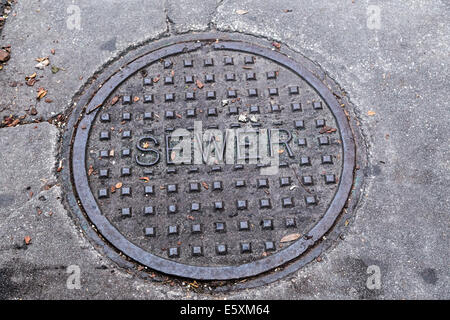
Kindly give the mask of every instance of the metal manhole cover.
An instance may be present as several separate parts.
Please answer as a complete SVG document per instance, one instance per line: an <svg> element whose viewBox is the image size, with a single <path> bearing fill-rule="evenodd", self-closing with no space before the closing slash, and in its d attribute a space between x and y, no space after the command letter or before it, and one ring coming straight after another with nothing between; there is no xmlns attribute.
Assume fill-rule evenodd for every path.
<svg viewBox="0 0 450 320"><path fill-rule="evenodd" d="M126 255L144 265L167 274L197 279L212 280L234 279L253 276L272 269L298 257L323 236L332 226L346 202L352 184L354 163L354 144L346 117L333 95L320 81L301 65L278 52L239 41L202 42L198 41L174 44L148 53L125 66L107 80L92 98L78 124L73 142L71 163L73 179L80 202L89 218L106 240Z"/></svg>

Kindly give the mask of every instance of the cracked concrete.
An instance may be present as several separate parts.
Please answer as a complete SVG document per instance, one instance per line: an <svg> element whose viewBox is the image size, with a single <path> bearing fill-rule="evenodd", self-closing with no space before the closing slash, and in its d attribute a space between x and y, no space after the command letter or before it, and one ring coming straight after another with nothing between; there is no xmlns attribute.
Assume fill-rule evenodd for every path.
<svg viewBox="0 0 450 320"><path fill-rule="evenodd" d="M0 249L0 299L29 298L117 298L194 299L217 298L318 299L322 298L399 299L448 299L450 290L448 267L449 192L448 101L450 28L447 19L450 7L446 1L414 0L404 4L397 1L316 2L285 0L263 3L253 0L236 1L232 0L195 2L190 0L174 1L76 1L80 15L80 27L69 28L68 21L75 21L77 9L67 11L74 1L18 1L1 35L1 46L11 44L11 59L0 73L0 119L7 115L26 116L23 121L30 124L0 129L1 162L0 191L0 235L5 240ZM211 30L225 31L251 35L270 45L272 40L307 57L314 66L320 66L324 73L318 78L335 80L353 101L359 125L366 139L369 164L364 170L367 184L357 214L348 226L345 239L338 242L322 256L321 262L313 262L286 279L259 288L218 295L196 294L183 289L144 280L120 267L103 256L87 238L60 203L61 193L55 171L59 160L57 148L60 131L54 126L45 122L34 124L30 122L41 118L45 120L69 111L74 96L86 88L89 79L108 64L120 65L121 58L140 44L178 34ZM82 269L82 290L67 290L65 269L74 263ZM379 265L382 276L382 290L368 290L365 285L368 265ZM380 29L368 28L368 5L378 5L381 13ZM65 68L54 75L48 67L41 71L34 68L36 57L49 56L51 65ZM35 100L38 87L47 87L52 103ZM39 80L33 88L24 85L24 77L37 71ZM33 117L26 110L35 105L39 113ZM26 246L22 241L28 234L33 244ZM240 16L235 10L248 10Z"/></svg>

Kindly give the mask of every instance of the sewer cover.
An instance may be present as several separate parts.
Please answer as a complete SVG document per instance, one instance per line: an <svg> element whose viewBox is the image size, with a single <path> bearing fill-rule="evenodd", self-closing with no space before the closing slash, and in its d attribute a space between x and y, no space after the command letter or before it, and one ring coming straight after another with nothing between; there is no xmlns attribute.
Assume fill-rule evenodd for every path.
<svg viewBox="0 0 450 320"><path fill-rule="evenodd" d="M237 41L195 41L174 44L145 54L122 68L106 81L89 102L77 126L73 140L71 165L73 180L80 203L89 218L104 238L124 254L150 268L166 274L204 280L225 280L253 276L275 268L298 257L323 237L332 226L345 204L352 184L354 163L354 144L346 117L332 93L313 75L299 63L276 51ZM181 152L178 148L183 141L187 149ZM265 151L270 162L264 162L262 155Z"/></svg>

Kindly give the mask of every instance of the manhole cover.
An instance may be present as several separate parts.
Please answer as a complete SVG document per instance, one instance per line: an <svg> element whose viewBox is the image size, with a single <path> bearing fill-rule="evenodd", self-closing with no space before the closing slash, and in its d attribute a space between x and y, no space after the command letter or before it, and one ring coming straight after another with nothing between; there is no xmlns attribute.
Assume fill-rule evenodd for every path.
<svg viewBox="0 0 450 320"><path fill-rule="evenodd" d="M107 241L126 255L144 265L167 274L205 280L234 279L253 276L277 267L300 256L330 229L344 206L352 184L354 163L354 144L346 117L333 95L320 81L301 65L278 52L239 41L195 42L178 43L149 52L120 69L106 81L89 102L76 130L72 150L72 176L81 205L92 222Z"/></svg>

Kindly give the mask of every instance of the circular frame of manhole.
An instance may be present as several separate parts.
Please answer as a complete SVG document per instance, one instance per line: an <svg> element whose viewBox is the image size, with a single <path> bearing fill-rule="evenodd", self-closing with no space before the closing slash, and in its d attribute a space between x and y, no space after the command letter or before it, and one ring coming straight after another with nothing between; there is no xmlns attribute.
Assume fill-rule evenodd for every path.
<svg viewBox="0 0 450 320"><path fill-rule="evenodd" d="M131 259L149 268L169 275L200 280L228 280L252 277L272 270L298 258L322 239L325 234L330 231L347 202L353 183L356 158L354 138L346 115L336 98L327 86L305 67L282 53L254 44L226 37L222 39L215 34L210 37L206 36L163 46L142 54L114 72L106 79L95 93L81 99L83 105L78 107L72 116L70 142L71 142L70 159L71 177L78 204L101 235L108 243ZM129 78L148 66L163 61L169 57L197 51L206 44L218 51L235 52L249 54L272 62L295 74L318 94L320 98L333 115L340 139L342 166L338 180L338 187L323 215L307 233L284 248L275 253L262 258L236 265L203 266L181 263L147 251L126 238L105 215L99 207L98 200L93 193L89 182L88 153L87 146L93 124L99 116L100 112L111 100L114 90Z"/></svg>

